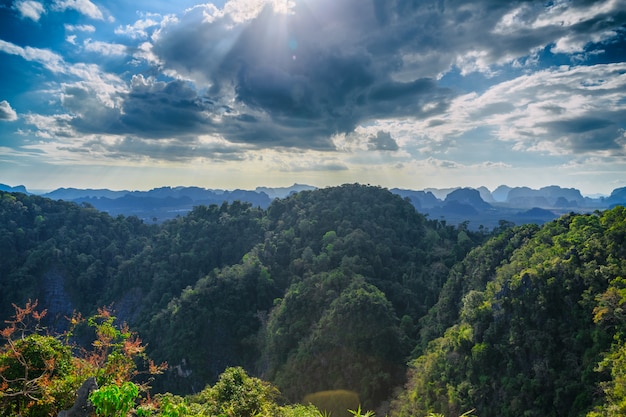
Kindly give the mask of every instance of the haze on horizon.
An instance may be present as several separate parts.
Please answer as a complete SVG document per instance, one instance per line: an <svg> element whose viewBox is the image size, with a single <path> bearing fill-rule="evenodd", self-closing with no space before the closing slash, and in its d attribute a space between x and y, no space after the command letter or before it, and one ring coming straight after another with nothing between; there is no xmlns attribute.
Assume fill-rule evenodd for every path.
<svg viewBox="0 0 626 417"><path fill-rule="evenodd" d="M626 0L479 1L323 0L234 0L209 3L142 0L13 0L0 7L0 182L44 191L62 187L144 190L166 185L229 189L307 184L319 187L355 182L412 189L499 185L539 187L554 185L577 188L585 194L608 193L626 183Z"/></svg>

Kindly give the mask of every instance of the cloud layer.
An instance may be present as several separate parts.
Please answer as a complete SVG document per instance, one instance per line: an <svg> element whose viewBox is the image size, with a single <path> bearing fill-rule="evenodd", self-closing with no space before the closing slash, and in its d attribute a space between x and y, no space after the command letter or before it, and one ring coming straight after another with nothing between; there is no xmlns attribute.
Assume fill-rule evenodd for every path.
<svg viewBox="0 0 626 417"><path fill-rule="evenodd" d="M30 66L42 81L32 89L50 106L39 105L23 112L17 134L24 146L62 154L116 160L188 161L192 160L251 161L259 151L292 152L298 162L279 165L280 169L339 170L371 163L373 155L389 167L408 167L416 161L456 161L456 166L511 167L514 161L538 155L569 163L585 160L610 162L623 158L626 152L626 65L624 59L626 32L626 0L591 1L576 0L503 2L494 0L464 1L337 0L232 0L218 5L189 3L175 13L140 1L131 11L121 2L112 2L105 7L91 0L18 1L3 12L6 22L13 18L44 28L66 15L78 16L58 25L60 44L0 39L0 53ZM11 96L0 102L0 120L18 121ZM309 150L312 159L326 152L326 163L317 164L303 156Z"/></svg>

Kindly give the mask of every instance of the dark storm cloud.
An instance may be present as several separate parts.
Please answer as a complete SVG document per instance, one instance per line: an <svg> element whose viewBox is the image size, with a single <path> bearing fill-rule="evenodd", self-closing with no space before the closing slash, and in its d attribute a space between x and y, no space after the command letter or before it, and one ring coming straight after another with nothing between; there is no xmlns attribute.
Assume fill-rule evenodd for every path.
<svg viewBox="0 0 626 417"><path fill-rule="evenodd" d="M64 107L76 114L72 121L72 125L78 132L87 133L132 134L148 138L167 138L175 136L195 135L209 132L210 123L205 113L209 111L216 112L215 107L197 94L196 90L190 87L188 83L177 80L169 82L159 82L136 75L132 80L129 91L115 93L113 99L123 104L116 106L105 106L99 99L96 93L87 86L79 85L65 86L62 102Z"/></svg>
<svg viewBox="0 0 626 417"><path fill-rule="evenodd" d="M69 123L78 133L97 134L133 135L138 138L151 139L170 139L174 138L191 140L199 135L221 136L232 142L248 144L258 147L276 146L289 147L300 147L310 149L331 149L330 134L334 131L324 124L326 119L284 117L276 112L271 119L266 111L258 111L252 107L244 106L238 110L219 103L220 100L201 95L186 82L177 80L168 82L162 82L135 76L128 91L116 93L115 98L123 104L119 106L105 106L88 87L76 85L65 87L62 104L75 115Z"/></svg>
<svg viewBox="0 0 626 417"><path fill-rule="evenodd" d="M144 79L136 77L131 85L132 89L124 99L123 114L120 119L121 123L128 128L128 131L152 137L169 137L181 134L198 134L205 131L208 124L203 112L213 109L211 103L203 101L196 91L183 81L161 82L152 82L146 83Z"/></svg>
<svg viewBox="0 0 626 417"><path fill-rule="evenodd" d="M376 135L373 135L368 138L368 145L371 150L388 151L395 151L399 149L398 143L394 140L389 132L378 131Z"/></svg>
<svg viewBox="0 0 626 417"><path fill-rule="evenodd" d="M622 153L624 146L624 130L618 124L613 121L608 119L586 116L582 117L555 121L538 125L546 128L555 137L562 137L566 146L576 153L582 153L602 151L609 151L613 153ZM615 116L619 118L619 115L612 115ZM622 114L623 118L626 114Z"/></svg>
<svg viewBox="0 0 626 417"><path fill-rule="evenodd" d="M605 128L586 132L569 135L567 138L568 144L575 153L608 152L614 156L625 156L625 151L623 131L615 128Z"/></svg>
<svg viewBox="0 0 626 417"><path fill-rule="evenodd" d="M258 14L245 14L226 8L219 10L211 5L198 5L177 18L164 21L151 36L154 71L167 75L157 77L161 82L135 75L128 90L115 93L115 105L102 105L86 85L65 86L62 104L75 115L72 124L78 132L129 135L146 139L192 138L202 134L222 137L228 141L258 148L278 146L292 148L334 150L332 135L352 133L359 124L374 120L399 118L430 119L429 127L441 126L455 96L454 91L439 87L438 78L456 65L462 73L474 71L492 71L492 64L510 63L549 47L559 50L589 48L592 38L598 46L622 29L626 19L625 14L603 6L603 2L576 2L547 4L542 1L515 1L481 0L474 2L457 1L355 0L298 1L290 13L280 13L268 5ZM610 139L597 141L606 145L615 140L616 126L594 126L592 120L561 125L557 122L544 127L561 135L594 132L592 136L608 134ZM477 118L512 112L516 105L504 98L474 112ZM368 145L374 149L393 150L398 146L391 137L377 136ZM571 146L583 150L582 140Z"/></svg>
<svg viewBox="0 0 626 417"><path fill-rule="evenodd" d="M602 130L614 124L611 120L592 117L578 117L580 118L573 119L554 121L542 125L560 134L583 133L594 131Z"/></svg>
<svg viewBox="0 0 626 417"><path fill-rule="evenodd" d="M331 148L328 137L337 133L351 133L358 124L368 120L401 117L425 118L445 112L454 94L437 86L436 77L456 64L463 71L484 70L486 66L523 57L567 37L567 42L577 42L572 35L601 40L606 32L619 27L624 23L623 13L598 12L590 19L579 18L577 24L567 24L551 15L584 12L602 2L575 2L560 12L544 2L507 2L488 0L474 2L446 1L415 2L405 1L320 0L315 2L298 2L291 14L280 14L268 6L255 18L241 23L226 13L219 14L197 7L175 24L167 25L157 34L153 50L167 68L171 68L207 87L214 100L234 100L239 112L255 114L255 122L232 119L233 126L223 126L224 136L229 140L300 147ZM507 112L512 106L504 102L484 111Z"/></svg>
<svg viewBox="0 0 626 417"><path fill-rule="evenodd" d="M234 98L238 111L255 115L255 122L228 119L234 126L221 126L226 139L236 141L276 144L306 148L331 148L330 135L352 132L359 123L373 118L420 117L445 110L451 97L450 91L439 88L430 77L401 83L392 79L390 69L401 65L398 54L390 60L381 59L369 50L370 38L380 35L380 27L371 4L347 2L339 4L323 1L298 5L293 15L280 15L268 7L242 28L237 27L225 30L227 17L217 18L210 23L200 21L196 11L187 16L188 23L167 27L159 33L154 50L166 65L207 85L209 94L217 100ZM215 44L220 36L224 37L219 47ZM196 53L208 49L216 54ZM198 25L190 29L190 21Z"/></svg>

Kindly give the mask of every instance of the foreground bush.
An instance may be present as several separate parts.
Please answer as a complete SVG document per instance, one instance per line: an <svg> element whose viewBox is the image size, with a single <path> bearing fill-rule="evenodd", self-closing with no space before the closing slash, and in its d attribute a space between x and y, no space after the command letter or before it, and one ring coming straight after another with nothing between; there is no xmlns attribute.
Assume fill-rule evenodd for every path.
<svg viewBox="0 0 626 417"><path fill-rule="evenodd" d="M320 411L313 406L279 405L280 392L269 383L250 376L240 367L227 368L214 386L208 386L198 394L184 398L167 393L150 396L148 384L134 381L140 373L153 375L164 371L165 365L158 366L146 357L141 340L124 325L116 325L114 316L106 309L99 309L97 314L84 321L77 313L70 320L70 330L60 335L49 335L40 324L46 311L36 311L37 301L27 303L25 307L14 306L15 314L0 333L5 342L0 348L0 415L30 417L56 416L62 411L72 407L79 387L90 378L96 381L98 387L88 395L96 417L124 417L130 415L142 417L198 417L202 416L239 417L265 416L280 417L320 417ZM85 324L93 330L95 338L89 351L71 344L72 333L76 327Z"/></svg>

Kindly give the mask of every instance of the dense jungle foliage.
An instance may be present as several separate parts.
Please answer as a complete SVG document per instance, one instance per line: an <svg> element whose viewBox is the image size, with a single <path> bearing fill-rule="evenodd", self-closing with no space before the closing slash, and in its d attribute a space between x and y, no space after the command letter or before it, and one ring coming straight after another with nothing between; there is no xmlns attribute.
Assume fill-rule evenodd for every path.
<svg viewBox="0 0 626 417"><path fill-rule="evenodd" d="M168 361L169 369L151 379L152 392L167 392L165 403L178 404L189 414L164 414L162 410L145 415L219 415L220 410L193 413L205 392L231 374L276 393L263 404L275 407L338 393L351 393L364 408L393 416L460 415L474 408L477 416L621 416L626 409L626 347L624 339L626 289L626 212L623 207L592 214L570 214L543 226L502 224L497 230L472 232L463 224L454 227L418 214L409 202L379 187L347 185L299 193L276 201L266 210L239 203L195 207L189 214L159 225L147 225L132 217L112 217L88 207L21 194L0 193L0 318L12 317L12 303L23 305L34 298L49 312L41 322L58 335L70 331L66 319L74 310L97 316L103 305L147 342L145 353L158 363ZM91 332L72 332L72 341L88 345Z"/></svg>

